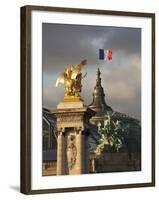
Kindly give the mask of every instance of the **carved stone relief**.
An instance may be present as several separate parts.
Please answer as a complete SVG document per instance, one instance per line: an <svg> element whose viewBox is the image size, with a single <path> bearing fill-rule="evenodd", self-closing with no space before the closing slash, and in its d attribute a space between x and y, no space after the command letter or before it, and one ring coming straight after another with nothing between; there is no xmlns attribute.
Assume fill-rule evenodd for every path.
<svg viewBox="0 0 159 200"><path fill-rule="evenodd" d="M68 137L67 150L67 159L68 167L69 169L73 169L74 165L75 167L76 162L77 152L77 148L75 144L75 139L76 139L74 135L72 135Z"/></svg>

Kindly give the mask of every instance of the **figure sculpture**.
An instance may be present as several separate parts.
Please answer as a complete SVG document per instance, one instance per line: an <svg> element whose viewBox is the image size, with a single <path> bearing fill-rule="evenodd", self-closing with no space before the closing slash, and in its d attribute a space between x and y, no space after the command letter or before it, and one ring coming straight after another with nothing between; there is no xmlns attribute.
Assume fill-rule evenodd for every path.
<svg viewBox="0 0 159 200"><path fill-rule="evenodd" d="M86 72L84 76L82 76L82 72L81 71L83 66L86 65L87 60L84 60L79 63L80 64L74 65L68 65L65 69L63 73L59 76L56 82L56 87L60 84L58 83L65 84L65 97L80 97L80 94L82 86L81 81L86 75Z"/></svg>

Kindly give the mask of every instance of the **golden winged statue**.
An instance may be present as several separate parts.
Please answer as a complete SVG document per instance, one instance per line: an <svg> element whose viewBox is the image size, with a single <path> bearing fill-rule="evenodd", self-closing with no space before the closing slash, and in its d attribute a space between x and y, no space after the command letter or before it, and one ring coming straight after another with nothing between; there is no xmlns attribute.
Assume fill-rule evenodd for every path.
<svg viewBox="0 0 159 200"><path fill-rule="evenodd" d="M87 73L83 76L81 71L83 66L86 65L87 61L86 60L82 60L79 64L75 65L68 65L65 69L63 73L58 77L56 83L56 87L60 84L58 83L65 84L65 98L74 97L80 97L81 88L82 88L81 80L85 77Z"/></svg>

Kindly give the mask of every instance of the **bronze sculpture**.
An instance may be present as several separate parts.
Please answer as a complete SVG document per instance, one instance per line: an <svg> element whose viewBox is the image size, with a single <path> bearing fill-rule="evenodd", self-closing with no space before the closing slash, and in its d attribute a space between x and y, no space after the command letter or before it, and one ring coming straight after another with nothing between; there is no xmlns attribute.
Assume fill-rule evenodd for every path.
<svg viewBox="0 0 159 200"><path fill-rule="evenodd" d="M81 81L86 75L86 72L84 76L82 76L82 72L81 71L83 66L86 65L87 60L82 60L79 64L75 65L68 65L65 69L63 73L59 76L56 82L56 87L60 84L58 83L65 84L65 95L64 100L70 100L71 98L75 100L76 99L80 100L80 94L82 86Z"/></svg>

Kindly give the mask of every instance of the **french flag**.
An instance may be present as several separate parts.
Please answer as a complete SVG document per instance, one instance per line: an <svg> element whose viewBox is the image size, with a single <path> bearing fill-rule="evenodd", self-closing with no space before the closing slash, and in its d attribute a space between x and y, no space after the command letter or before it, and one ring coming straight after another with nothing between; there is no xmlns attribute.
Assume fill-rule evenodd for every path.
<svg viewBox="0 0 159 200"><path fill-rule="evenodd" d="M107 50L103 49L99 49L99 59L102 60L112 60L112 50L108 50L107 48Z"/></svg>

